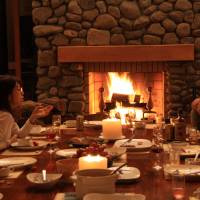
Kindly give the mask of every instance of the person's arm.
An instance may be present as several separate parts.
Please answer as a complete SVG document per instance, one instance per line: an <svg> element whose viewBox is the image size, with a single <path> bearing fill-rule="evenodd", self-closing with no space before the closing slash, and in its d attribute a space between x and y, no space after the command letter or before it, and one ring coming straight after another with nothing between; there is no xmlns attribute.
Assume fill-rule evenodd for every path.
<svg viewBox="0 0 200 200"><path fill-rule="evenodd" d="M29 134L37 119L47 116L52 109L54 107L50 105L46 106L36 106L28 120L27 120L23 126L19 129L19 127L16 123L15 126L14 128L13 126L13 132L12 130L13 134L15 132L20 137L24 137Z"/></svg>
<svg viewBox="0 0 200 200"><path fill-rule="evenodd" d="M12 132L11 134L12 127L15 122L11 114L7 112L0 112L0 150L4 149L8 147L9 147L9 146L12 141Z"/></svg>

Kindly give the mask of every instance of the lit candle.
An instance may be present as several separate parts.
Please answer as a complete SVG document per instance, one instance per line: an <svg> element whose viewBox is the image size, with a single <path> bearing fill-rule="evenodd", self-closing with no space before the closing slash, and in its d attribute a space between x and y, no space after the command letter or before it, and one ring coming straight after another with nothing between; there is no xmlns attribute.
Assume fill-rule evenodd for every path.
<svg viewBox="0 0 200 200"><path fill-rule="evenodd" d="M103 157L99 155L89 155L81 157L79 159L79 168L80 170L85 169L106 169L107 167L107 158L105 157Z"/></svg>
<svg viewBox="0 0 200 200"><path fill-rule="evenodd" d="M104 119L106 120L102 120L103 133L102 134L103 138L108 139L120 139L122 136L122 130L121 121L118 119Z"/></svg>

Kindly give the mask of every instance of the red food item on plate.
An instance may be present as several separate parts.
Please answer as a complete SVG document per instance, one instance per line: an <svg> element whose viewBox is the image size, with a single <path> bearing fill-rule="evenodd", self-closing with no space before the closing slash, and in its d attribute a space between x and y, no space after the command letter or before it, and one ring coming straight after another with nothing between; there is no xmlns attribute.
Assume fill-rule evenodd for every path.
<svg viewBox="0 0 200 200"><path fill-rule="evenodd" d="M33 145L36 146L40 145L37 143L39 142L34 141L33 140Z"/></svg>

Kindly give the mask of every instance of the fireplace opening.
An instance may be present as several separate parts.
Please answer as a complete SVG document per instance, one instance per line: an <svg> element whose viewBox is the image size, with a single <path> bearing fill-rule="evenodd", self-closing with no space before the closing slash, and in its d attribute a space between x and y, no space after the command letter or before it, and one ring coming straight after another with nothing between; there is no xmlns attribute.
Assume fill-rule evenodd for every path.
<svg viewBox="0 0 200 200"><path fill-rule="evenodd" d="M165 64L157 63L157 68L155 67L155 63L146 63L145 65L142 63L137 63L137 71L130 67L129 71L121 65L120 69L113 67L112 71L108 71L109 67L103 66L98 66L98 69L95 68L95 63L92 69L90 64L88 75L88 95L86 95L88 100L88 114L95 114L101 111L101 102L103 98L104 104L104 110L111 111L113 107L109 108L110 104L114 99L114 103L119 100L118 104L114 107L120 109L122 107L126 107L126 109L133 109L144 112L148 110L147 104L149 100L150 94L153 103L151 110L156 113L164 116L164 100L165 96L164 87L164 68ZM138 114L140 115L135 116L137 120L141 119L144 115ZM123 106L122 102L126 102L126 101L130 104ZM152 91L151 94L148 92L150 87ZM129 65L134 65L133 63L129 63ZM123 65L127 67L127 63ZM120 105L120 98L122 99Z"/></svg>

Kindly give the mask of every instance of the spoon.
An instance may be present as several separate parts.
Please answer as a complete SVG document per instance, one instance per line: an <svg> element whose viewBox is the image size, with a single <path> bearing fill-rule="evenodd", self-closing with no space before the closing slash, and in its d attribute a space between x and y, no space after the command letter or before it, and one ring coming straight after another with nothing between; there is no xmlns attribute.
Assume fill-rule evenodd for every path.
<svg viewBox="0 0 200 200"><path fill-rule="evenodd" d="M126 165L128 164L126 163L124 163L118 167L113 171L110 173L112 175L119 171L120 169Z"/></svg>

